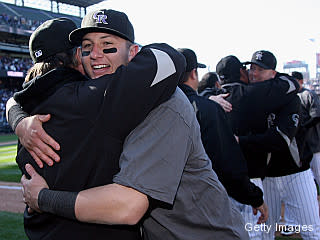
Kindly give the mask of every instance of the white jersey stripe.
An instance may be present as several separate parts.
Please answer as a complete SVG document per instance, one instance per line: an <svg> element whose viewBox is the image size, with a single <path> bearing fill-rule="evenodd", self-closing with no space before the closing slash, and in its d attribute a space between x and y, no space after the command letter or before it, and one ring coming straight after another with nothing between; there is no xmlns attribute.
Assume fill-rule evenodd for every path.
<svg viewBox="0 0 320 240"><path fill-rule="evenodd" d="M289 80L286 76L281 76L280 79L281 79L288 82L289 86L289 88L286 94L287 94L296 90L296 88L293 82Z"/></svg>
<svg viewBox="0 0 320 240"><path fill-rule="evenodd" d="M294 137L291 142L289 138L289 137L280 130L277 125L276 129L282 137L286 142L290 151L291 155L295 162L298 167L301 167L301 163L299 153L298 147L296 141L296 140Z"/></svg>
<svg viewBox="0 0 320 240"><path fill-rule="evenodd" d="M157 61L157 72L155 77L150 87L162 81L163 80L176 72L175 66L172 60L168 54L164 52L157 49L152 49L151 47L151 50L155 56L155 57Z"/></svg>

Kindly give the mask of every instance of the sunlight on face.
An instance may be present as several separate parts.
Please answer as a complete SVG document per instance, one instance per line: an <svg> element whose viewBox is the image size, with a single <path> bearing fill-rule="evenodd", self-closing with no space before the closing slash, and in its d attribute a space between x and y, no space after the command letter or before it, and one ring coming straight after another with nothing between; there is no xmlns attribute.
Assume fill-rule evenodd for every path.
<svg viewBox="0 0 320 240"><path fill-rule="evenodd" d="M119 66L123 65L127 65L130 60L131 60L129 56L130 51L130 47L128 45L128 41L122 38L112 34L106 33L102 33L92 32L94 33L89 33L84 36L81 46L82 54L82 61L85 71L89 77L93 79L98 78L106 74L110 74L114 73ZM114 48L117 50L110 53L104 53L102 50Z"/></svg>

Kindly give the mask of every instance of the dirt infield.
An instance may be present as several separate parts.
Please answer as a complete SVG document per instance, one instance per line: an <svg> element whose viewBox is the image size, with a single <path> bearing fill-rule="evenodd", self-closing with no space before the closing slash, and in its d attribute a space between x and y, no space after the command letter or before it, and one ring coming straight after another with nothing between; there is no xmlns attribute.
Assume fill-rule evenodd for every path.
<svg viewBox="0 0 320 240"><path fill-rule="evenodd" d="M25 209L25 205L22 200L22 198L21 183L3 182L0 181L0 211L14 212L17 213L23 213L24 209ZM288 239L293 238L299 238L300 236L299 234L295 234L289 237L288 238ZM276 236L280 236L282 235L278 232L277 231ZM320 196L318 196L319 204L320 207Z"/></svg>
<svg viewBox="0 0 320 240"><path fill-rule="evenodd" d="M5 211L19 213L23 213L25 206L25 205L22 200L22 196L21 185L20 183L4 182L0 182L0 211Z"/></svg>

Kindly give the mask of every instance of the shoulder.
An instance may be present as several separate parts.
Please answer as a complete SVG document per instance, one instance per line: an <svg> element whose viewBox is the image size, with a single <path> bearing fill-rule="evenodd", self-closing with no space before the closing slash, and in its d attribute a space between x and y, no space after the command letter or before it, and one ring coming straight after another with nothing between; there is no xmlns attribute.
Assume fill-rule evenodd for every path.
<svg viewBox="0 0 320 240"><path fill-rule="evenodd" d="M188 127L192 126L193 123L195 118L195 112L187 97L182 91L180 88L176 88L175 92L174 93L169 100L163 103L158 107L152 111L149 115L173 120L173 119L183 121Z"/></svg>

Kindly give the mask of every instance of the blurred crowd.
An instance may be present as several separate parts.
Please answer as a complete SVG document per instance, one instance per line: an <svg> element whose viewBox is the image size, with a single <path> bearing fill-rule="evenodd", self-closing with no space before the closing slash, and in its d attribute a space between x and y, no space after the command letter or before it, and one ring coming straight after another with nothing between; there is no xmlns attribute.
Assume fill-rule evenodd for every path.
<svg viewBox="0 0 320 240"><path fill-rule="evenodd" d="M23 72L26 73L28 69L32 66L32 62L31 58L15 58L7 56L0 56L0 70L13 71Z"/></svg>
<svg viewBox="0 0 320 240"><path fill-rule="evenodd" d="M0 89L0 131L1 133L5 133L12 132L12 130L7 121L5 115L6 107L6 103L9 98L13 96L14 90L4 89Z"/></svg>
<svg viewBox="0 0 320 240"><path fill-rule="evenodd" d="M27 30L35 30L42 22L38 20L32 20L24 17L12 16L5 13L1 13L0 16L0 24L3 24L8 25L12 27L15 27Z"/></svg>

